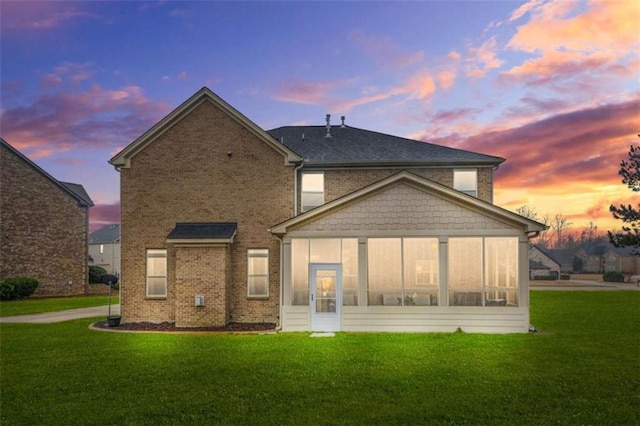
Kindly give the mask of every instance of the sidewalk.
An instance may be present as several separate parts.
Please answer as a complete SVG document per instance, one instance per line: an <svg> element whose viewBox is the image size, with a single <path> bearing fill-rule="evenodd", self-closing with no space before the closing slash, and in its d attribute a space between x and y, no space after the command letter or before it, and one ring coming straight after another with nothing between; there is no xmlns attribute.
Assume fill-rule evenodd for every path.
<svg viewBox="0 0 640 426"><path fill-rule="evenodd" d="M36 314L0 317L0 323L53 323L67 321L77 319L103 316L106 318L108 314L108 305L102 306L74 309ZM111 315L116 316L120 314L120 305L111 305Z"/></svg>
<svg viewBox="0 0 640 426"><path fill-rule="evenodd" d="M598 281L578 280L573 281L558 281L554 282L534 281L530 281L530 290L553 291L612 291L621 290L640 291L640 287L633 283L615 283Z"/></svg>

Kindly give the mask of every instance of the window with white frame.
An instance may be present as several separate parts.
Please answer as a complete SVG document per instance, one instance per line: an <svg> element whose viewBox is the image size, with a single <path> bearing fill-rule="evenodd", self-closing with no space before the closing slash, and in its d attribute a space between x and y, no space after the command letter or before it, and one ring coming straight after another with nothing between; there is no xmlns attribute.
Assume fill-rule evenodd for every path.
<svg viewBox="0 0 640 426"><path fill-rule="evenodd" d="M247 261L248 268L247 273L248 284L247 289L247 297L260 297L264 298L269 296L269 290L268 267L269 253L268 249L248 249L247 254L248 258Z"/></svg>
<svg viewBox="0 0 640 426"><path fill-rule="evenodd" d="M304 172L301 176L301 211L304 212L324 204L324 172Z"/></svg>
<svg viewBox="0 0 640 426"><path fill-rule="evenodd" d="M146 296L152 298L163 298L167 296L167 251L164 249L148 249L146 252Z"/></svg>
<svg viewBox="0 0 640 426"><path fill-rule="evenodd" d="M403 306L425 306L438 304L438 240L434 238L369 238L367 243L368 251L368 305Z"/></svg>
<svg viewBox="0 0 640 426"><path fill-rule="evenodd" d="M99 252L100 254L104 254L104 244L100 244L99 247Z"/></svg>
<svg viewBox="0 0 640 426"><path fill-rule="evenodd" d="M449 306L518 306L517 260L518 240L513 237L487 237L485 238L449 238L448 243L448 276Z"/></svg>
<svg viewBox="0 0 640 426"><path fill-rule="evenodd" d="M459 170L454 170L454 189L455 189L469 195L476 197L478 196L477 186L477 169L461 169Z"/></svg>

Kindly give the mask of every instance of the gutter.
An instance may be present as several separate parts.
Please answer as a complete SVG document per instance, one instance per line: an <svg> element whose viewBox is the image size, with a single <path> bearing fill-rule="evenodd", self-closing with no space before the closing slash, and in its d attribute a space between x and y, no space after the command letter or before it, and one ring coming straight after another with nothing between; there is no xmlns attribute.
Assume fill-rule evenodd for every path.
<svg viewBox="0 0 640 426"><path fill-rule="evenodd" d="M298 191L298 182L297 175L298 177L298 172L304 165L304 160L302 160L299 165L294 168L294 217L298 215L298 199L297 195Z"/></svg>

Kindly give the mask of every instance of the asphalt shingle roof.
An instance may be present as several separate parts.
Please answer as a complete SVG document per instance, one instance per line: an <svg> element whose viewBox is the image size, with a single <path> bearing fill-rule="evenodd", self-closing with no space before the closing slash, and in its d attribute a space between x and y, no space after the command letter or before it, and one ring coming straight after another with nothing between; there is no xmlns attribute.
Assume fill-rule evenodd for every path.
<svg viewBox="0 0 640 426"><path fill-rule="evenodd" d="M59 181L62 185L75 194L84 201L87 205L92 206L94 205L90 197L82 185L73 183Z"/></svg>
<svg viewBox="0 0 640 426"><path fill-rule="evenodd" d="M327 133L326 126L286 126L267 131L270 135L305 159L305 164L311 165L378 164L390 164L479 165L498 165L504 161L502 157L491 156L419 141L348 126L331 126L331 138L325 137Z"/></svg>
<svg viewBox="0 0 640 426"><path fill-rule="evenodd" d="M175 228L170 233L167 238L170 239L227 239L232 238L236 231L237 227L237 222L211 222L209 223L177 223Z"/></svg>
<svg viewBox="0 0 640 426"><path fill-rule="evenodd" d="M102 228L89 234L89 244L93 244L114 243L120 240L120 224L113 224L113 225L109 225Z"/></svg>

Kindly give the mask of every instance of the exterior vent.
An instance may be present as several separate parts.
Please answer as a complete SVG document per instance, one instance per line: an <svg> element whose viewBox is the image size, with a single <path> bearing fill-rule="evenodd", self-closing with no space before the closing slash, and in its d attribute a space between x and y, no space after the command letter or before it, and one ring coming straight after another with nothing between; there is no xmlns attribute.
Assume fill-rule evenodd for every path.
<svg viewBox="0 0 640 426"><path fill-rule="evenodd" d="M331 134L330 132L331 128L330 121L331 116L332 115L328 114L326 116L326 133L325 138L331 138Z"/></svg>
<svg viewBox="0 0 640 426"><path fill-rule="evenodd" d="M205 296L203 295L195 295L195 306L198 307L204 307L205 305Z"/></svg>
<svg viewBox="0 0 640 426"><path fill-rule="evenodd" d="M346 127L345 124L345 118L346 118L345 116L341 116L341 128L345 128Z"/></svg>

